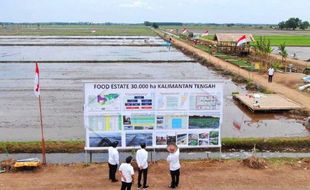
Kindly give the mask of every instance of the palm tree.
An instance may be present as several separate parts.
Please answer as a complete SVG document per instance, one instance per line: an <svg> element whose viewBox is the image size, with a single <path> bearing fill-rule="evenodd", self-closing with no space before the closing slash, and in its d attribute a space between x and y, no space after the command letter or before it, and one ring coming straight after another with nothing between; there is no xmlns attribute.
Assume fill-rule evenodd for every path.
<svg viewBox="0 0 310 190"><path fill-rule="evenodd" d="M284 65L286 64L284 64L288 55L286 48L286 46L284 42L282 45L281 43L279 47L278 48L280 56L281 54L282 60L282 65L286 66Z"/></svg>
<svg viewBox="0 0 310 190"><path fill-rule="evenodd" d="M265 62L268 57L271 52L272 54L273 48L272 50L271 44L269 38L268 40L264 37L261 36L255 43L254 47L256 51L256 52L260 54L261 60L264 66L265 64Z"/></svg>

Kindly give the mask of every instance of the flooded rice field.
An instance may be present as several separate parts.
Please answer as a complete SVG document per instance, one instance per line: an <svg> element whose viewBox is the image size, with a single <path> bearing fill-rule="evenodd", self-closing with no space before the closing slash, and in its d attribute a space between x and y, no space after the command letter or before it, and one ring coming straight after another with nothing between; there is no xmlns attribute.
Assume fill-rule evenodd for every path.
<svg viewBox="0 0 310 190"><path fill-rule="evenodd" d="M310 47L286 47L286 48L288 55L289 58L295 58L300 60L304 60L306 61L310 60ZM271 47L273 48L273 52L274 54L278 54L279 56L279 52L278 47ZM309 64L310 66L310 63Z"/></svg>
<svg viewBox="0 0 310 190"><path fill-rule="evenodd" d="M246 92L244 86L234 84L231 80L216 73L207 67L203 66L196 62L187 62L190 58L173 48L163 47L106 47L94 48L84 47L80 49L68 46L61 50L56 47L39 47L33 46L17 47L11 46L5 47L0 45L0 56L4 53L13 53L11 48L15 48L17 54L10 57L1 57L0 70L0 141L28 141L40 139L39 119L38 102L33 93L34 64L18 63L4 63L8 60L18 61L26 58L32 60L40 58L39 60L85 60L89 59L100 60L133 60L138 59L143 61L138 63L129 62L107 63L48 63L40 64L41 88L42 105L46 139L53 140L84 139L85 133L83 119L84 89L83 82L110 80L132 79L165 80L191 80L195 79L204 80L225 80L224 97L224 106L222 130L222 137L304 137L310 134L302 125L300 120L291 116L280 114L254 114L248 111L233 100L231 94L236 91ZM161 60L163 62L149 63L154 60ZM182 60L178 62L173 63L173 60ZM42 52L35 55L34 52ZM146 59L148 63L142 63ZM4 52L5 48L9 48Z"/></svg>
<svg viewBox="0 0 310 190"><path fill-rule="evenodd" d="M93 45L100 46L107 46L111 45L116 46L137 46L141 45L146 46L156 46L164 45L163 41L160 37L142 36L137 37L109 36L94 36L96 37L90 36L87 37L83 36L76 36L74 37L70 36L66 37L42 36L17 36L1 37L0 35L0 46L26 45L30 45L59 46L89 46Z"/></svg>
<svg viewBox="0 0 310 190"><path fill-rule="evenodd" d="M119 61L130 60L151 60L158 61L191 60L191 59L175 49L170 48L170 51L168 47L140 47L118 46L0 46L0 62L7 61L60 61L58 62L73 61L89 60L98 61L114 61L121 60Z"/></svg>

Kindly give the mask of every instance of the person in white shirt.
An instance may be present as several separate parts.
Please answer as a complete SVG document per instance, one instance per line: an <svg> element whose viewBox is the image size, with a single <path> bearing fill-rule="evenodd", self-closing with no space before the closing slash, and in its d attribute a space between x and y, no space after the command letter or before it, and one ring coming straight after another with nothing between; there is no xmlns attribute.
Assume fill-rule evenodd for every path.
<svg viewBox="0 0 310 190"><path fill-rule="evenodd" d="M142 186L141 183L142 173L143 175L143 189L146 190L149 186L148 187L147 182L148 164L148 153L145 149L147 144L143 143L139 145L141 148L137 151L136 155L136 159L139 170L138 177L138 190L140 190Z"/></svg>
<svg viewBox="0 0 310 190"><path fill-rule="evenodd" d="M273 76L275 71L273 67L271 66L268 70L268 82L270 82L271 84Z"/></svg>
<svg viewBox="0 0 310 190"><path fill-rule="evenodd" d="M108 153L109 157L108 159L109 171L109 178L112 182L116 182L118 181L115 176L117 169L117 167L119 163L119 153L117 149L118 141L114 141L108 149Z"/></svg>
<svg viewBox="0 0 310 190"><path fill-rule="evenodd" d="M180 170L179 153L180 155L179 149L175 144L171 144L169 145L168 145L167 149L169 153L168 157L167 158L168 163L169 161L169 166L171 178L171 183L168 187L173 189L177 187L178 187L179 183Z"/></svg>
<svg viewBox="0 0 310 190"><path fill-rule="evenodd" d="M121 177L122 184L121 186L121 190L131 190L132 183L134 182L134 170L131 164L132 158L133 160L132 156L130 156L126 158L126 163L122 163L119 168L120 175Z"/></svg>

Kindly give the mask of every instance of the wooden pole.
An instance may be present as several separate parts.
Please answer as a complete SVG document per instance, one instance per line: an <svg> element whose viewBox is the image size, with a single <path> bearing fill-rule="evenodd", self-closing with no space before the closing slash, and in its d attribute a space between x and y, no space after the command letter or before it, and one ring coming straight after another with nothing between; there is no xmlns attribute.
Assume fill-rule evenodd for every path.
<svg viewBox="0 0 310 190"><path fill-rule="evenodd" d="M39 94L39 104L40 116L41 132L41 138L42 154L42 161L43 165L46 165L46 149L45 145L44 132L42 117L41 101L41 97Z"/></svg>

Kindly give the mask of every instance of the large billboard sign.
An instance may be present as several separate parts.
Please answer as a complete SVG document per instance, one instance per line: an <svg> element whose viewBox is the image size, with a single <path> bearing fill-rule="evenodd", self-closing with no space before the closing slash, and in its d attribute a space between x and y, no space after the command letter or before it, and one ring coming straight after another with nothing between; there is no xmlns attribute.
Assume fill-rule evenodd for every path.
<svg viewBox="0 0 310 190"><path fill-rule="evenodd" d="M141 81L137 82L125 81L105 81L96 83L85 83L84 123L86 131L86 149L105 149L111 142L118 141L118 146L125 149L138 147L142 142L146 143L148 147L159 148L164 148L170 143L175 143L180 147L196 148L207 147L221 147L221 130L223 102L223 83L216 81L166 81L162 82L156 81Z"/></svg>

